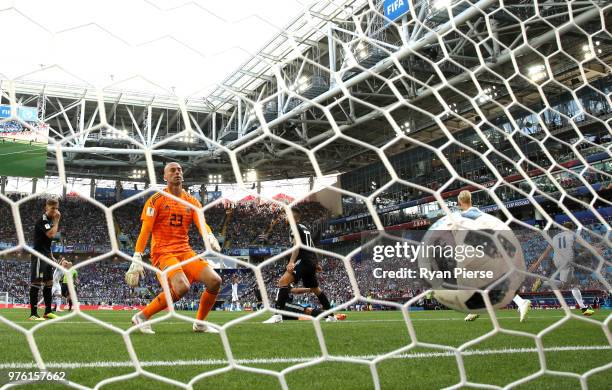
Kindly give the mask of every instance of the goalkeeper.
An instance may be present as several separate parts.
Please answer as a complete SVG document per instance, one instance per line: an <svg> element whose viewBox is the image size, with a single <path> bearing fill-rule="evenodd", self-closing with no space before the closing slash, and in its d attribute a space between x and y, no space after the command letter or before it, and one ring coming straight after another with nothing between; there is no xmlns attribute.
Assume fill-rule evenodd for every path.
<svg viewBox="0 0 612 390"><path fill-rule="evenodd" d="M195 223L202 236L213 250L220 251L220 247L210 228L204 221L202 226L194 209L202 207L199 201L182 189L183 177L182 167L178 163L172 162L164 167L164 180L168 183L164 191L194 206L193 208L160 193L155 194L148 199L141 214L142 226L136 245L131 266L126 274L126 282L131 287L137 287L140 277L144 277L144 269L142 265L142 254L145 249L150 235L152 234L151 249L151 263L161 271L197 256L189 244L189 230L191 223ZM188 292L192 283L197 282L205 283L206 288L201 297L196 319L204 320L215 303L221 284L221 278L205 259L197 258L189 263L173 269L166 275L172 302L176 302ZM165 292L162 292L140 312L133 316L132 321L134 325L144 324L153 315L167 308L167 298ZM219 333L216 329L193 322L193 332ZM142 333L153 334L154 332L147 323L139 328ZM161 272L157 272L157 278L162 282Z"/></svg>

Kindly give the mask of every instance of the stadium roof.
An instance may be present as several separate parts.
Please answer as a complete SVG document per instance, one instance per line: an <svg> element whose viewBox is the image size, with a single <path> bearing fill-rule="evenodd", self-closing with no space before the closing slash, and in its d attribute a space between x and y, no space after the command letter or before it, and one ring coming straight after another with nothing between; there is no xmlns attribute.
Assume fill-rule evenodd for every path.
<svg viewBox="0 0 612 390"><path fill-rule="evenodd" d="M98 101L92 89L61 83L18 84L18 99L24 104L38 104L55 140L63 142L67 172L71 176L144 180L146 176L132 176L132 171L146 168L145 151L136 147L135 142L147 148L158 168L168 161L179 161L186 169L187 176L199 183L212 177L214 181L236 182L226 149L235 150L242 174L255 169L259 180L313 176L317 171L306 155L294 146L314 150L322 175L345 171L381 160L371 148L353 143L349 137L374 147L386 146L386 155L399 153L416 142L388 144L401 132L424 144L444 136L436 117L451 132L462 130L480 121L479 112L485 112L489 120L504 114L504 106L525 111L539 95L530 71L543 66L543 56L549 60L543 73L556 81L542 86L547 97L559 96L573 88L574 79L584 74L588 81L604 77L611 53L610 36L598 30L599 10L585 2L571 6L572 22L590 33L592 40L576 28L553 29L569 20L569 8L564 2L552 2L537 14L532 1L505 1L502 9L495 0L451 1L452 9L438 9L435 0L418 1L404 19L393 23L382 16L382 1L374 2L374 10L366 0L317 1L301 8L300 15L271 33L272 38L215 87L207 89L195 81L198 94L185 102L188 113L177 109L177 101L172 94L121 91L121 84L108 86L103 95L107 124L101 124ZM168 3L146 2L149 8L175 12L217 12L218 3L185 3L170 9ZM174 73L184 70L173 66L192 45L176 52L159 50L147 60L161 60ZM84 64L94 59L108 61L109 52L79 53L81 45L71 47ZM602 43L596 59L578 64L585 58L584 45ZM113 29L102 24L89 24L83 29L105 34ZM57 171L54 147L50 147L49 172ZM119 36L125 35L118 25L130 22L122 14L114 24ZM223 47L230 45L218 34L206 34ZM157 85L142 78L129 80L135 84ZM181 14L189 24L195 23L191 14ZM154 43L173 42L166 35ZM92 40L83 50L96 46ZM66 32L78 31L61 25ZM32 16L32 8L21 13ZM190 127L195 133L183 132Z"/></svg>
<svg viewBox="0 0 612 390"><path fill-rule="evenodd" d="M248 90L271 76L270 64L281 60L293 50L289 37L294 37L299 50L316 34L313 27L321 27L321 21L315 26L303 15L304 5L295 0L268 0L264 1L234 0L229 8L224 2L169 1L162 0L86 2L78 1L51 2L42 0L15 0L11 7L0 10L0 22L5 30L20 32L17 38L3 42L3 53L14 54L3 57L0 79L17 80L17 91L25 93L44 93L56 97L96 99L96 89L102 89L104 100L114 102L120 93L123 103L177 108L177 96L186 98L189 110L208 111L227 99L219 85L236 90ZM336 0L314 5L310 10L323 18L332 19L339 6L358 2L354 0ZM230 69L237 70L228 75Z"/></svg>

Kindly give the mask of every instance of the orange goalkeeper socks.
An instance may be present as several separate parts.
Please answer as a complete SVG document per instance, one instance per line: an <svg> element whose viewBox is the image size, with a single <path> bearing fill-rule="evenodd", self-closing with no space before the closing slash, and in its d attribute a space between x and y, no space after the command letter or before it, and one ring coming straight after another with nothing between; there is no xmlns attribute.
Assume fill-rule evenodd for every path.
<svg viewBox="0 0 612 390"><path fill-rule="evenodd" d="M164 292L162 292L147 305L143 310L144 315L148 320L152 316L161 311L167 308L167 302L166 297ZM171 288L171 296L174 303L180 299Z"/></svg>
<svg viewBox="0 0 612 390"><path fill-rule="evenodd" d="M201 296L199 307L197 312L196 319L200 320L204 320L214 305L215 304L218 292L213 293L206 290Z"/></svg>

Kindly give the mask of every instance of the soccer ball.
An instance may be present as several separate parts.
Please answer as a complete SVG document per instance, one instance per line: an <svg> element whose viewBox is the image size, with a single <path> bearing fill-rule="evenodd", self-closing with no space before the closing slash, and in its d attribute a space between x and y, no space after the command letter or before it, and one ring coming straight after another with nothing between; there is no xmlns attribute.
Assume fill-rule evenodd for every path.
<svg viewBox="0 0 612 390"><path fill-rule="evenodd" d="M488 290L488 295L494 308L504 307L511 301L524 279L525 262L520 242L512 231L499 218L480 212L468 212L467 216L456 213L443 217L431 226L423 238L422 243L424 249L418 259L419 269L428 276L425 280L434 291L434 297L442 304L457 311L470 312L486 311L483 295L478 290Z"/></svg>

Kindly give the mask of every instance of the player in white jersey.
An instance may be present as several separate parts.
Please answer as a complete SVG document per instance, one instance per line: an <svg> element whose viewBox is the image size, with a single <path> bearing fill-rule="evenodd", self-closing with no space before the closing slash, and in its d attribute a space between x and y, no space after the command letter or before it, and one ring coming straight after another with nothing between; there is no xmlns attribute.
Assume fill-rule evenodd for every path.
<svg viewBox="0 0 612 390"><path fill-rule="evenodd" d="M65 273L58 268L53 271L52 283L53 282L51 294L53 299L55 297L55 308L52 308L52 312L61 312L62 297L61 290L61 281ZM62 256L60 263L63 267L67 267L71 266L71 263L67 261ZM40 305L44 300L40 300L37 305Z"/></svg>
<svg viewBox="0 0 612 390"><path fill-rule="evenodd" d="M61 294L61 287L60 282L63 276L63 271L56 267L53 274L53 278L52 295L55 301L55 312L61 312L62 297Z"/></svg>
<svg viewBox="0 0 612 390"><path fill-rule="evenodd" d="M571 231L564 231L554 236L552 246L554 253L553 258L553 262L559 271L559 280L563 282L567 282L573 270L572 269L571 264L574 260L575 233Z"/></svg>
<svg viewBox="0 0 612 390"><path fill-rule="evenodd" d="M462 190L458 196L458 204L461 210L461 216L474 219L485 213L472 205L472 200L471 193L466 190ZM512 301L517 305L520 322L524 321L531 307L531 300L522 298L519 294L516 294ZM480 315L476 313L469 313L464 319L464 321L475 321Z"/></svg>
<svg viewBox="0 0 612 390"><path fill-rule="evenodd" d="M238 279L234 274L232 277L232 282L231 286L232 290L232 298L231 311L237 311L239 308L238 287Z"/></svg>
<svg viewBox="0 0 612 390"><path fill-rule="evenodd" d="M552 244L548 246L538 260L534 263L536 267L530 267L530 271L538 266L553 250L553 263L557 269L559 281L563 283L569 283L573 285L571 291L573 296L580 308L583 315L590 316L594 314L594 310L584 303L581 292L575 285L579 284L574 282L572 262L574 262L576 254L576 236L574 224L570 221L566 221L563 225L567 230L561 232L555 235L552 240ZM537 290L541 284L541 279L537 279L532 290Z"/></svg>

